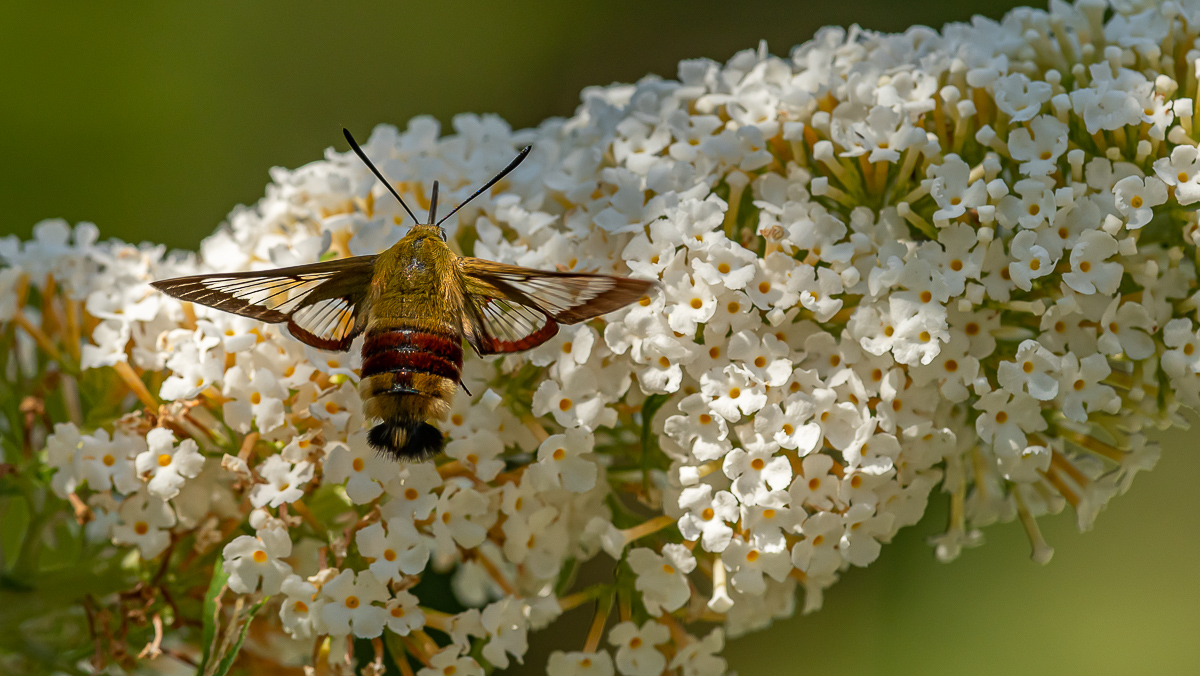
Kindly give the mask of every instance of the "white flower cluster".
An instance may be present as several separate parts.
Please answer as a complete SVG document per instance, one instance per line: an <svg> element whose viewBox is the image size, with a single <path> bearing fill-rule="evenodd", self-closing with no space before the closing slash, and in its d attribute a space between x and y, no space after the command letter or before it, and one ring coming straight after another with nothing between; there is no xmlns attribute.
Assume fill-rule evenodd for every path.
<svg viewBox="0 0 1200 676"><path fill-rule="evenodd" d="M97 242L95 227L43 222L30 242L0 242L0 318L27 328L16 368L37 371L36 345L53 358L109 373L147 408L86 433L78 421L59 423L45 445L55 492L87 504L95 534L156 557L185 537L199 556L219 545L233 592L272 595L278 625L309 653L327 637L392 637L430 673L476 674L523 659L529 631L546 626L565 610L595 599L599 609L586 642L550 657L550 674L720 674L723 641L792 613L798 584L811 611L843 569L870 564L901 527L918 522L935 487L949 494L951 523L935 545L944 560L980 541L979 526L1020 518L1039 562L1051 557L1035 517L1073 507L1082 529L1158 455L1145 432L1180 421L1179 406L1200 408L1196 202L1200 202L1197 66L1200 61L1200 4L1082 0L987 20L891 35L828 28L784 59L751 49L726 62L684 61L678 78L586 90L576 115L517 132L495 117L459 116L447 137L430 118L375 129L364 149L403 194L422 204L434 179L460 200L530 143L534 153L497 189L450 220L450 240L464 254L536 268L625 274L662 280L662 290L601 321L567 328L530 354L469 362L448 423L446 455L436 462L398 466L370 451L356 389L358 357L310 350L270 326L158 296L145 282L200 271L263 269L381 251L402 236L403 212L353 155L337 153L294 171L275 170L265 198L205 241L198 256L164 256L161 248ZM602 550L621 562L612 583L572 592L578 566ZM461 613L434 610L416 583L430 573L449 574ZM697 620L724 623L703 639L687 633ZM38 289L41 310L24 302L26 283ZM605 631L612 607L621 621Z"/></svg>

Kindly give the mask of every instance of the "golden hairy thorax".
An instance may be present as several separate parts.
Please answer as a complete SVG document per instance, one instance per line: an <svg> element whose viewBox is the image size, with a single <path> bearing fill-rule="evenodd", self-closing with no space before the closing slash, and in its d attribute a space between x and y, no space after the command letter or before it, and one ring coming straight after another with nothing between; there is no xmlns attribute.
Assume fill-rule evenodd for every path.
<svg viewBox="0 0 1200 676"><path fill-rule="evenodd" d="M461 332L463 297L456 261L457 257L441 239L439 227L417 225L392 247L378 256L372 281L370 314L366 330L385 328L397 320L407 320L432 330L453 330L456 334Z"/></svg>

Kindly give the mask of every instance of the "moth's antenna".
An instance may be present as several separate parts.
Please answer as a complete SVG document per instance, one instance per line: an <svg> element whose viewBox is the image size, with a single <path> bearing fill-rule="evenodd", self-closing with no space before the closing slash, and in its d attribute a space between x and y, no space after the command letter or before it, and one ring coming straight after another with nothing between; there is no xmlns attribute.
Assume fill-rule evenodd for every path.
<svg viewBox="0 0 1200 676"><path fill-rule="evenodd" d="M527 157L531 150L531 146L526 146L511 163L487 183L465 200L439 221L437 221L437 225L439 225L468 203L490 188L513 170Z"/></svg>
<svg viewBox="0 0 1200 676"><path fill-rule="evenodd" d="M419 221L387 179L382 174L367 157L348 129L343 128L343 132L352 149L356 154L397 200L412 219L414 223L419 223Z"/></svg>
<svg viewBox="0 0 1200 676"><path fill-rule="evenodd" d="M434 180L431 193L429 212L429 218L428 223L431 225L435 224L439 186L438 181Z"/></svg>

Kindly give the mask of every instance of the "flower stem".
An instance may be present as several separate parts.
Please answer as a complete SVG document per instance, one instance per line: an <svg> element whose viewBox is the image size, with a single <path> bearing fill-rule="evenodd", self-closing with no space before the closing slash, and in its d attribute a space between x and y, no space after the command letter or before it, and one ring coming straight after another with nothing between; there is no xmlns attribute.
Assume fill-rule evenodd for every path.
<svg viewBox="0 0 1200 676"><path fill-rule="evenodd" d="M611 593L600 598L597 605L597 609L591 625L583 648L583 652L588 653L593 653L598 649L609 614L613 605L614 597L615 593Z"/></svg>
<svg viewBox="0 0 1200 676"><path fill-rule="evenodd" d="M488 556L481 551L476 550L475 555L476 560L480 563L488 574L505 593L510 596L520 596L513 585L496 565L492 562Z"/></svg>
<svg viewBox="0 0 1200 676"><path fill-rule="evenodd" d="M1028 508L1019 489L1011 491L1017 505L1018 516L1031 545L1031 559L1035 562L1043 565L1049 563L1055 550L1045 540L1037 523L1036 519Z"/></svg>
<svg viewBox="0 0 1200 676"><path fill-rule="evenodd" d="M420 608L426 619L425 626L447 633L450 626L450 621L454 617L450 614L427 607L421 606Z"/></svg>
<svg viewBox="0 0 1200 676"><path fill-rule="evenodd" d="M157 410L159 405L144 383L127 361L118 361L113 368L126 384L146 407L152 410Z"/></svg>
<svg viewBox="0 0 1200 676"><path fill-rule="evenodd" d="M65 313L66 349L77 362L80 360L80 345L81 341L80 328L80 306L78 301L70 298L65 298Z"/></svg>
<svg viewBox="0 0 1200 676"><path fill-rule="evenodd" d="M561 610L565 612L580 606L589 601L597 599L614 588L612 585L599 584L576 593L560 598L559 603Z"/></svg>
<svg viewBox="0 0 1200 676"><path fill-rule="evenodd" d="M677 523L672 516L664 514L653 518L641 524L622 531L624 535L627 544L641 538L652 534Z"/></svg>
<svg viewBox="0 0 1200 676"><path fill-rule="evenodd" d="M63 361L62 353L56 347L51 339L41 328L30 322L23 312L16 312L13 317L14 322L26 332L51 359L61 364Z"/></svg>
<svg viewBox="0 0 1200 676"><path fill-rule="evenodd" d="M736 236L737 222L743 192L750 180L743 172L733 171L726 178L726 182L730 189L728 205L723 224L723 228L726 235L731 241L739 241Z"/></svg>
<svg viewBox="0 0 1200 676"><path fill-rule="evenodd" d="M415 631L413 635L402 637L402 640L406 648L407 653L411 654L427 667L430 665L430 655L426 652L421 644L415 637Z"/></svg>

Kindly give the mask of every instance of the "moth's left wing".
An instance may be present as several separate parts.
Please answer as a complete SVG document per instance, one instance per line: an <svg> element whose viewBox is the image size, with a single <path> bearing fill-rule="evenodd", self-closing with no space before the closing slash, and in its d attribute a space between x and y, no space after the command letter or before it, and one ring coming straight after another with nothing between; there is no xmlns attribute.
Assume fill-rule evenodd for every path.
<svg viewBox="0 0 1200 676"><path fill-rule="evenodd" d="M606 275L569 273L535 270L468 257L459 257L458 263L466 294L466 336L479 354L511 353L531 349L557 335L557 323L574 324L614 311L646 295L655 282Z"/></svg>
<svg viewBox="0 0 1200 676"><path fill-rule="evenodd" d="M272 270L199 275L151 282L152 286L176 298L269 323L286 323L291 334L306 344L325 350L345 351L365 324L366 304L376 256L360 256Z"/></svg>

